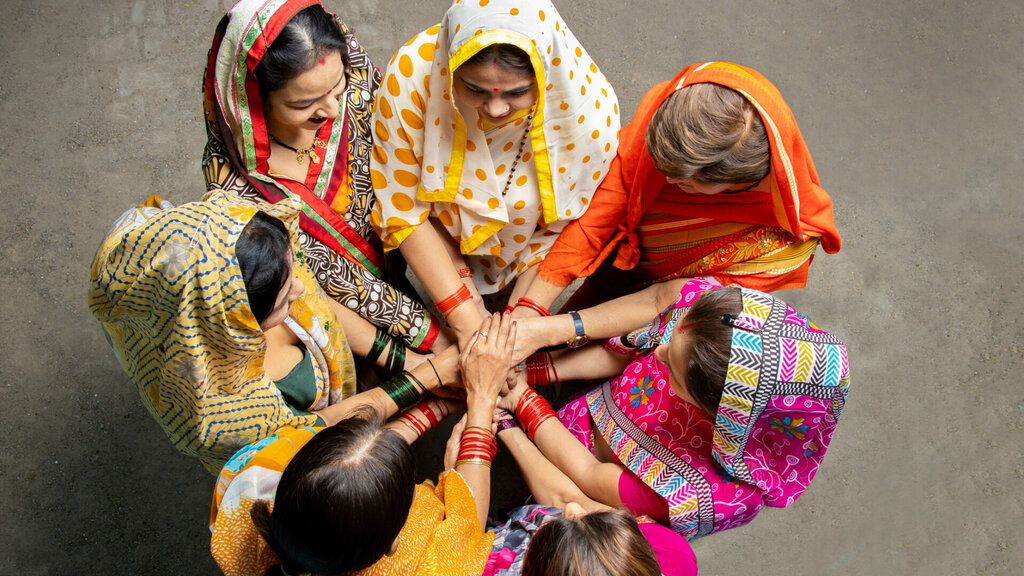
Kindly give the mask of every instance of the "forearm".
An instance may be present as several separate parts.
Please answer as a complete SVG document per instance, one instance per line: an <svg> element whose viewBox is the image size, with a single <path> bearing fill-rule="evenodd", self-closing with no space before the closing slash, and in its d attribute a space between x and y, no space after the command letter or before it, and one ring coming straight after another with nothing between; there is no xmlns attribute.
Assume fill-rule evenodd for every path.
<svg viewBox="0 0 1024 576"><path fill-rule="evenodd" d="M483 319L480 309L476 303L480 298L472 282L464 283L458 272L450 251L449 243L434 226L429 218L409 235L399 248L410 267L433 301L437 303L454 294L464 286L469 289L472 299L461 303L449 310L445 318L448 324L455 330L457 338L461 342L478 327Z"/></svg>
<svg viewBox="0 0 1024 576"><path fill-rule="evenodd" d="M543 455L589 497L608 506L617 506L621 504L618 492L618 482L622 469L618 464L602 463L581 444L561 423L544 398L538 395L530 387L520 382L500 403L504 408L514 405L517 420Z"/></svg>
<svg viewBox="0 0 1024 576"><path fill-rule="evenodd" d="M621 335L640 327L652 320L667 306L674 302L669 296L677 294L684 280L675 280L669 282L653 285L635 293L626 295L595 306L578 311L587 336L592 340L601 340ZM530 318L528 324L530 344L538 349L563 344L576 335L573 318L567 314L561 314L544 318Z"/></svg>
<svg viewBox="0 0 1024 576"><path fill-rule="evenodd" d="M592 343L582 349L574 350L567 350L562 353L552 352L554 367L559 381L607 379L620 375L631 360L631 357L606 350L600 343Z"/></svg>
<svg viewBox="0 0 1024 576"><path fill-rule="evenodd" d="M379 351L373 363L380 367L387 367L387 358L383 351L395 346L405 348L405 344L399 340L389 337L386 332L377 327L346 306L339 303L334 300L327 300L344 330L350 348L355 355L365 357L369 355L376 338L383 337L384 341L384 348ZM424 357L420 354L408 349L405 352L405 363L400 365L403 368L412 368L423 362Z"/></svg>
<svg viewBox="0 0 1024 576"><path fill-rule="evenodd" d="M489 512L490 490L490 466L477 462L464 462L456 465L456 469L463 477L473 493L482 530L486 528L486 522ZM467 417L466 429L477 428L491 430L491 416L494 410L495 403L494 399L483 398L472 393L467 400Z"/></svg>
<svg viewBox="0 0 1024 576"><path fill-rule="evenodd" d="M540 504L564 508L570 501L581 505L589 512L606 509L606 506L587 497L575 483L545 457L520 428L515 427L499 432L498 436L515 459L535 500Z"/></svg>
<svg viewBox="0 0 1024 576"><path fill-rule="evenodd" d="M330 426L363 410L370 410L383 420L389 419L400 410L414 402L410 402L404 406L398 405L401 398L390 395L384 387L377 387L347 398L340 402L314 412L323 419L326 425ZM421 396L438 388L442 385L448 385L456 382L458 377L458 350L453 346L431 359L431 363L423 362L408 372L422 387ZM400 378L405 375L401 374L395 377Z"/></svg>

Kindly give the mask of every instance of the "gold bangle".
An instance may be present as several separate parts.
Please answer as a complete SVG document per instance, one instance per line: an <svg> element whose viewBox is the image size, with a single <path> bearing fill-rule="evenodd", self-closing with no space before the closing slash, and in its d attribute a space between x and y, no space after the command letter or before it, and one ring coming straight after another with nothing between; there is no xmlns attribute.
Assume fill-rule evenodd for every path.
<svg viewBox="0 0 1024 576"><path fill-rule="evenodd" d="M467 425L464 430L476 429L484 432L493 438L493 433L490 428L486 428L479 426L471 425Z"/></svg>
<svg viewBox="0 0 1024 576"><path fill-rule="evenodd" d="M491 462L484 458L474 457L456 460L455 466L457 467L463 464L476 464L486 466L487 468L491 468Z"/></svg>

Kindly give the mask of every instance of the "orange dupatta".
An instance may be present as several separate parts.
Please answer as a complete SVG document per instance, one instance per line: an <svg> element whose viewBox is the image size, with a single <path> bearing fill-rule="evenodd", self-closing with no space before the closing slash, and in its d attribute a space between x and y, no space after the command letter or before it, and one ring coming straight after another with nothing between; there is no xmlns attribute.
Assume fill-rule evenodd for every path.
<svg viewBox="0 0 1024 576"><path fill-rule="evenodd" d="M656 169L645 142L647 128L655 112L668 97L687 85L708 82L724 85L743 94L757 109L768 132L772 159L769 180L771 186L772 208L767 218L756 211L745 212L734 204L719 204L703 196L681 206L690 218L708 218L707 227L730 221L781 227L800 241L818 238L827 253L837 253L842 243L833 221L831 198L821 187L814 165L792 113L779 92L765 77L753 69L727 62L691 64L671 81L659 84L646 94L631 122L621 130L617 156L584 216L567 226L539 268L540 275L553 284L566 285L574 279L592 275L615 248L619 249L613 265L622 270L634 269L640 258L637 228L644 214L667 184L665 176Z"/></svg>

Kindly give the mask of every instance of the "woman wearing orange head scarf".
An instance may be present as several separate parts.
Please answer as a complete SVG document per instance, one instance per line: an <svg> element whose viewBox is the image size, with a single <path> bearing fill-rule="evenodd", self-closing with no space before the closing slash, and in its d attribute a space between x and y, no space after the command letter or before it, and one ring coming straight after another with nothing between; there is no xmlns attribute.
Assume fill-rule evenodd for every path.
<svg viewBox="0 0 1024 576"><path fill-rule="evenodd" d="M621 132L617 156L585 215L567 226L541 266L527 296L548 305L573 279L595 275L588 284L601 290L605 297L632 291L652 283L678 277L713 276L722 281L764 291L804 287L813 253L819 242L827 253L837 253L842 243L833 223L831 198L820 186L817 173L793 115L777 89L757 71L729 62L692 63L671 81L657 85L644 97L633 120Z"/></svg>

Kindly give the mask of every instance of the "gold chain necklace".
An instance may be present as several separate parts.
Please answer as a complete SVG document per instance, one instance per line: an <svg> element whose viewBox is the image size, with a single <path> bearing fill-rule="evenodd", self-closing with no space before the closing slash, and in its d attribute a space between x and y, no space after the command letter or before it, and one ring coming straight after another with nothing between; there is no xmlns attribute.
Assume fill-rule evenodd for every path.
<svg viewBox="0 0 1024 576"><path fill-rule="evenodd" d="M516 168L523 154L524 148L532 127L533 110L531 108L531 112L526 116L526 127L520 142L517 154L511 166L507 180L502 193L503 198L506 195L511 185Z"/></svg>

